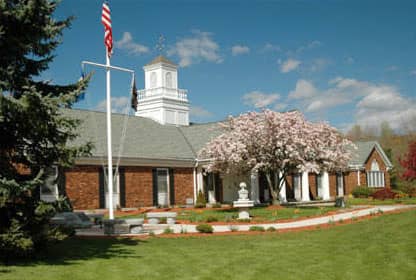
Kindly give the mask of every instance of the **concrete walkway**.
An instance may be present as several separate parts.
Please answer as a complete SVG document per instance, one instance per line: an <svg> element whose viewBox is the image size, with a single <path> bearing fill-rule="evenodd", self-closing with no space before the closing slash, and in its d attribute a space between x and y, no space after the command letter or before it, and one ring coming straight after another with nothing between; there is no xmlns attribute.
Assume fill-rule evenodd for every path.
<svg viewBox="0 0 416 280"><path fill-rule="evenodd" d="M212 225L215 233L216 232L244 231L248 231L251 226L260 226L266 228L273 227L277 230L288 229L293 229L326 224L343 220L344 221L379 213L387 213L392 211L403 210L412 208L416 208L416 205L385 205L381 206L373 206L369 208L361 209L360 208L355 210L328 216L306 219L290 222L281 222L254 224L240 224L218 225ZM122 236L132 236L147 235L150 231L157 235L158 234L162 234L166 228L170 228L175 233L194 233L198 232L196 229L196 225L187 224L163 225L162 224L156 225L144 224L145 233L136 235L128 234ZM82 236L95 236L104 235L102 230L87 230L77 231L77 235Z"/></svg>

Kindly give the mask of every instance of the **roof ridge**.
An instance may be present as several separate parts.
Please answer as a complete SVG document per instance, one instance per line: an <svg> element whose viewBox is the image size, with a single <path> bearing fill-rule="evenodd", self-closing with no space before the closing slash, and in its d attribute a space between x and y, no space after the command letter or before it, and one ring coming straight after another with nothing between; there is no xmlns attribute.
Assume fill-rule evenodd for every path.
<svg viewBox="0 0 416 280"><path fill-rule="evenodd" d="M195 157L196 158L197 158L197 154L189 140L185 135L182 130L181 127L178 126L177 129L182 136L192 152Z"/></svg>

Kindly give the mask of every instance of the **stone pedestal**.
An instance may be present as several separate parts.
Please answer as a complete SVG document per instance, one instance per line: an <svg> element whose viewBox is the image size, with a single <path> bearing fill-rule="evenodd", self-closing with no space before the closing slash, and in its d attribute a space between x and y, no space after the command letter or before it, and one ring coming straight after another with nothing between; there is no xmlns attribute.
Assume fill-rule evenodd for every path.
<svg viewBox="0 0 416 280"><path fill-rule="evenodd" d="M248 213L249 208L254 206L254 201L248 199L248 192L246 188L246 184L243 182L241 183L240 184L240 189L238 193L239 194L239 198L238 200L233 202L234 207L239 209L239 215L238 219L250 219L249 211Z"/></svg>

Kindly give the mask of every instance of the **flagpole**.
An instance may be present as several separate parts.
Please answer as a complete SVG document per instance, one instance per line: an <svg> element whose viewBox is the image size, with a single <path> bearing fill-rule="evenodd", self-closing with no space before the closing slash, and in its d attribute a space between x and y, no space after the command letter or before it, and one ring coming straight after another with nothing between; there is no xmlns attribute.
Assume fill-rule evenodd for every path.
<svg viewBox="0 0 416 280"><path fill-rule="evenodd" d="M113 169L112 158L112 143L111 120L111 92L110 69L110 58L107 50L106 55L106 83L107 117L107 141L108 163L108 179L107 184L108 188L109 214L109 219L112 220L114 219L113 196L113 172L112 167Z"/></svg>

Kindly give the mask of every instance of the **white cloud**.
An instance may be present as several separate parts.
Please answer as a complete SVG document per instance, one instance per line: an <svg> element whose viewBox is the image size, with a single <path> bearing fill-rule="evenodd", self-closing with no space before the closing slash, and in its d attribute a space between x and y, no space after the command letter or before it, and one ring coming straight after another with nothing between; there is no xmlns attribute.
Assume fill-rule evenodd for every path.
<svg viewBox="0 0 416 280"><path fill-rule="evenodd" d="M314 49L323 45L320 41L316 40L312 41L307 43L307 44L299 46L299 47L293 50L290 50L286 51L286 55L289 56L295 56L299 55L308 50Z"/></svg>
<svg viewBox="0 0 416 280"><path fill-rule="evenodd" d="M175 46L171 48L167 51L168 56L177 55L179 58L179 65L182 67L186 67L199 62L205 61L217 63L221 63L223 60L219 53L219 46L212 38L212 34L207 32L202 32L198 30L193 30L193 36L182 39L176 42Z"/></svg>
<svg viewBox="0 0 416 280"><path fill-rule="evenodd" d="M310 99L306 108L306 111L310 112L314 112L353 102L358 100L358 98L370 93L375 87L367 82L359 81L354 79L350 79L339 77L332 80L330 80L328 84L332 86L327 89L328 90L320 91L316 94L314 98Z"/></svg>
<svg viewBox="0 0 416 280"><path fill-rule="evenodd" d="M399 129L410 120L416 118L416 101L402 96L396 88L391 86L380 86L356 104L357 110L356 119L357 123L369 126L377 126L384 121L388 121L390 125L393 129Z"/></svg>
<svg viewBox="0 0 416 280"><path fill-rule="evenodd" d="M243 99L245 105L253 106L256 108L263 108L271 105L277 101L280 97L281 96L277 93L269 93L271 94L260 92L262 91L253 91L243 95L242 99Z"/></svg>
<svg viewBox="0 0 416 280"><path fill-rule="evenodd" d="M312 60L312 61L307 69L308 71L313 72L318 72L323 70L324 69L331 63L330 60L323 58L319 58Z"/></svg>
<svg viewBox="0 0 416 280"><path fill-rule="evenodd" d="M305 105L307 112L314 113L321 112L341 105L352 104L353 108L351 112L351 120L364 126L371 127L378 127L382 121L388 121L393 129L398 129L411 120L416 118L416 101L401 94L397 88L391 85L379 84L340 77L338 77L328 82L329 87L325 90L319 90L311 82L300 80L297 82L295 90L289 93L288 99L298 99L303 98L301 102Z"/></svg>
<svg viewBox="0 0 416 280"><path fill-rule="evenodd" d="M280 66L280 71L283 73L287 73L297 69L301 63L301 61L294 59L290 58L283 62L279 62Z"/></svg>
<svg viewBox="0 0 416 280"><path fill-rule="evenodd" d="M124 32L122 38L114 43L116 48L125 50L129 52L131 54L138 55L142 54L147 53L149 52L149 48L145 46L138 43L134 42L132 36L130 32Z"/></svg>
<svg viewBox="0 0 416 280"><path fill-rule="evenodd" d="M212 113L200 106L191 106L190 111L190 115L197 118L205 118L212 117L213 115L213 113Z"/></svg>
<svg viewBox="0 0 416 280"><path fill-rule="evenodd" d="M261 51L264 52L268 52L270 51L277 52L281 51L281 47L279 45L275 45L270 43L266 43L264 47L263 47Z"/></svg>
<svg viewBox="0 0 416 280"><path fill-rule="evenodd" d="M278 103L272 108L277 111L283 111L286 107L287 109L288 104L284 103Z"/></svg>
<svg viewBox="0 0 416 280"><path fill-rule="evenodd" d="M293 99L310 98L314 96L318 93L318 91L315 87L312 82L305 80L301 79L297 81L295 89L289 93L288 97L289 99Z"/></svg>
<svg viewBox="0 0 416 280"><path fill-rule="evenodd" d="M129 97L112 97L111 100L111 109L113 113L122 113L127 114L130 110L131 101ZM102 102L101 100L95 108L95 110L100 111L106 111L106 99L102 100Z"/></svg>
<svg viewBox="0 0 416 280"><path fill-rule="evenodd" d="M250 52L250 48L246 46L240 45L236 45L232 47L231 52L232 50L232 55L235 56L243 54L246 54Z"/></svg>
<svg viewBox="0 0 416 280"><path fill-rule="evenodd" d="M350 101L346 96L342 95L333 95L329 94L322 98L319 98L314 100L307 106L306 111L311 112L315 112L340 105L347 103L351 102Z"/></svg>

